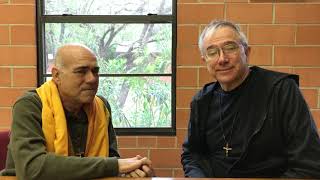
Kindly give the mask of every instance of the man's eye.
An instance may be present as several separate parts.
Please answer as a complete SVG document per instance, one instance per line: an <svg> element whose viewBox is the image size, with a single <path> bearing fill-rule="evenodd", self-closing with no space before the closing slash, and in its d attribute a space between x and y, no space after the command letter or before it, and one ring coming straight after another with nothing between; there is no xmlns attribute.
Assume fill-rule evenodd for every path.
<svg viewBox="0 0 320 180"><path fill-rule="evenodd" d="M86 74L86 70L79 70L74 72L77 74Z"/></svg>
<svg viewBox="0 0 320 180"><path fill-rule="evenodd" d="M225 50L230 51L235 50L239 47L235 44L233 43L229 44L227 44L222 48Z"/></svg>
<svg viewBox="0 0 320 180"><path fill-rule="evenodd" d="M212 49L209 49L207 52L207 54L210 58L212 56L216 56L217 55L219 50L216 48Z"/></svg>

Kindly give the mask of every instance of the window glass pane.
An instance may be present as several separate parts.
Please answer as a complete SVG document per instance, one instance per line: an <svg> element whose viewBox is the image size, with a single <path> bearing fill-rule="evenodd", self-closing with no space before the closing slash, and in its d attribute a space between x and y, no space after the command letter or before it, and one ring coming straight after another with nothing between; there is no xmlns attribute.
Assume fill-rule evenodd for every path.
<svg viewBox="0 0 320 180"><path fill-rule="evenodd" d="M50 15L72 14L75 15L145 15L149 13L163 15L172 15L172 0L45 0L45 14Z"/></svg>
<svg viewBox="0 0 320 180"><path fill-rule="evenodd" d="M162 76L158 77L100 77L98 94L106 98L109 102L112 109L113 125L118 128L133 127L137 128L152 127L171 127L171 77L167 76Z"/></svg>
<svg viewBox="0 0 320 180"><path fill-rule="evenodd" d="M51 75L50 77L46 77L45 80L46 81L50 81L52 79Z"/></svg>
<svg viewBox="0 0 320 180"><path fill-rule="evenodd" d="M172 44L172 24L94 24L72 23L46 23L45 26L45 55L46 61L45 65L46 73L50 73L55 52L56 52L57 48L67 43L81 43L86 45L89 47L96 53L100 67L100 73L127 74L171 74Z"/></svg>

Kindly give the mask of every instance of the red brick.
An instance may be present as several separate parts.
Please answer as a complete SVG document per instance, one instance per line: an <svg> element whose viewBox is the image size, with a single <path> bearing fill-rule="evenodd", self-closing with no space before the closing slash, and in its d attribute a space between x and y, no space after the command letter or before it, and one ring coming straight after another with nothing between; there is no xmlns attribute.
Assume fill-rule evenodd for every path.
<svg viewBox="0 0 320 180"><path fill-rule="evenodd" d="M272 46L251 46L251 52L249 56L249 62L247 62L251 65L271 65L272 63Z"/></svg>
<svg viewBox="0 0 320 180"><path fill-rule="evenodd" d="M275 47L275 65L292 66L320 66L319 55L320 57L320 47L296 47L283 46L279 47Z"/></svg>
<svg viewBox="0 0 320 180"><path fill-rule="evenodd" d="M207 24L213 19L222 19L224 16L224 5L222 4L178 4L178 11L177 18L178 24Z"/></svg>
<svg viewBox="0 0 320 180"><path fill-rule="evenodd" d="M178 169L175 169L174 172L174 177L180 178L184 178L185 176L184 177L184 172L182 168Z"/></svg>
<svg viewBox="0 0 320 180"><path fill-rule="evenodd" d="M176 127L179 128L187 128L188 126L189 119L190 109L177 109L176 112Z"/></svg>
<svg viewBox="0 0 320 180"><path fill-rule="evenodd" d="M37 59L36 58L36 48L34 47L0 47L0 52L1 56L0 67L1 65L6 66L10 65L17 66L36 66Z"/></svg>
<svg viewBox="0 0 320 180"><path fill-rule="evenodd" d="M300 23L304 24L309 23L320 23L320 4L305 4L298 3L294 4L275 4L275 22L278 23Z"/></svg>
<svg viewBox="0 0 320 180"><path fill-rule="evenodd" d="M119 148L119 151L121 158L131 158L136 156L139 155L143 157L147 157L149 158L148 154L148 150L146 149L125 149Z"/></svg>
<svg viewBox="0 0 320 180"><path fill-rule="evenodd" d="M0 116L1 118L0 123L0 127L8 127L10 126L12 121L12 117L11 108L0 108Z"/></svg>
<svg viewBox="0 0 320 180"><path fill-rule="evenodd" d="M177 49L177 65L188 66L197 66L201 64L201 57L200 52L197 45L192 45L188 46L182 46L184 47L178 46ZM183 43L185 42L180 42Z"/></svg>
<svg viewBox="0 0 320 180"><path fill-rule="evenodd" d="M297 44L315 45L319 45L320 43L320 36L315 35L318 34L320 34L320 26L318 25L306 25L302 26L298 26L297 30L296 41Z"/></svg>
<svg viewBox="0 0 320 180"><path fill-rule="evenodd" d="M11 127L9 126L0 126L0 130L2 131L6 131L10 130Z"/></svg>
<svg viewBox="0 0 320 180"><path fill-rule="evenodd" d="M178 26L177 29L177 45L178 47L188 45L197 45L198 43L198 39L199 33L198 26L193 26L187 25L189 26Z"/></svg>
<svg viewBox="0 0 320 180"><path fill-rule="evenodd" d="M167 169L159 168L154 168L155 176L158 177L173 177L173 171L174 170L170 169L165 168Z"/></svg>
<svg viewBox="0 0 320 180"><path fill-rule="evenodd" d="M0 86L11 86L11 69L9 68L0 68Z"/></svg>
<svg viewBox="0 0 320 180"><path fill-rule="evenodd" d="M8 45L10 43L9 38L9 26L0 26L0 45Z"/></svg>
<svg viewBox="0 0 320 180"><path fill-rule="evenodd" d="M177 148L182 148L182 145L185 140L185 139L187 135L187 129L177 129Z"/></svg>
<svg viewBox="0 0 320 180"><path fill-rule="evenodd" d="M203 87L206 84L211 82L216 81L209 73L206 67L202 67L204 68L199 68L199 87Z"/></svg>
<svg viewBox="0 0 320 180"><path fill-rule="evenodd" d="M175 148L176 146L176 137L158 137L157 142L157 148Z"/></svg>
<svg viewBox="0 0 320 180"><path fill-rule="evenodd" d="M0 24L35 24L35 7L32 5L0 5Z"/></svg>
<svg viewBox="0 0 320 180"><path fill-rule="evenodd" d="M33 0L11 0L11 4L35 4L35 1Z"/></svg>
<svg viewBox="0 0 320 180"><path fill-rule="evenodd" d="M157 140L156 137L141 137L141 136L137 138L137 147L142 148L146 147L151 148L155 148L157 144Z"/></svg>
<svg viewBox="0 0 320 180"><path fill-rule="evenodd" d="M302 92L305 99L308 104L309 108L317 108L318 100L318 94L317 89L301 89L301 93Z"/></svg>
<svg viewBox="0 0 320 180"><path fill-rule="evenodd" d="M293 44L295 39L295 26L283 25L250 25L249 28L249 43L252 44L282 44L280 45L289 44Z"/></svg>
<svg viewBox="0 0 320 180"><path fill-rule="evenodd" d="M135 137L118 137L118 144L119 148L133 148L137 147L137 138Z"/></svg>
<svg viewBox="0 0 320 180"><path fill-rule="evenodd" d="M35 28L33 25L27 26L23 25L14 25L16 26L11 26L11 43L14 45L34 45L35 43L35 37L36 31L35 33Z"/></svg>
<svg viewBox="0 0 320 180"><path fill-rule="evenodd" d="M196 89L177 89L176 92L176 107L179 108L188 108L193 96L194 96L197 91Z"/></svg>
<svg viewBox="0 0 320 180"><path fill-rule="evenodd" d="M0 107L3 106L12 106L17 99L26 91L29 89L15 88L0 88Z"/></svg>
<svg viewBox="0 0 320 180"><path fill-rule="evenodd" d="M13 86L18 87L36 87L37 83L36 85L37 76L36 78L37 73L35 68L14 68L13 71Z"/></svg>
<svg viewBox="0 0 320 180"><path fill-rule="evenodd" d="M300 81L300 87L313 87L320 86L320 68L296 68L292 71L295 73L299 75Z"/></svg>
<svg viewBox="0 0 320 180"><path fill-rule="evenodd" d="M248 37L248 29L249 29L248 25L240 24L237 25L240 26L240 30L243 32L246 37Z"/></svg>
<svg viewBox="0 0 320 180"><path fill-rule="evenodd" d="M8 4L9 2L9 0L0 0L0 4Z"/></svg>
<svg viewBox="0 0 320 180"><path fill-rule="evenodd" d="M316 110L312 110L311 112L317 127L318 131L320 131L320 110L318 109Z"/></svg>
<svg viewBox="0 0 320 180"><path fill-rule="evenodd" d="M197 86L198 78L198 72L197 68L177 68L177 81L176 83L177 87L195 87Z"/></svg>
<svg viewBox="0 0 320 180"><path fill-rule="evenodd" d="M150 152L150 159L151 159L153 163L153 167L158 168L181 168L180 158L181 150L182 149L151 149Z"/></svg>
<svg viewBox="0 0 320 180"><path fill-rule="evenodd" d="M231 20L237 23L272 23L272 4L268 4L264 3L263 4L255 3L257 4L236 3L229 3L231 4L227 4L226 13L226 18Z"/></svg>

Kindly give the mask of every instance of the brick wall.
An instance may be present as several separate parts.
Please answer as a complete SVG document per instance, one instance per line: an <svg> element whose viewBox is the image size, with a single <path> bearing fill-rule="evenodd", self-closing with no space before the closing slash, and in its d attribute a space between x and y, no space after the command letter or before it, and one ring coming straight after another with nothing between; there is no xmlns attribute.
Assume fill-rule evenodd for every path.
<svg viewBox="0 0 320 180"><path fill-rule="evenodd" d="M9 129L11 121L11 108L15 100L26 90L36 87L36 62L35 29L35 7L34 0L0 0L0 130Z"/></svg>
<svg viewBox="0 0 320 180"><path fill-rule="evenodd" d="M180 163L181 144L184 138L189 114L189 102L194 93L210 80L204 65L200 60L197 44L197 38L206 23L215 18L232 20L238 22L246 33L250 44L253 48L250 61L250 65L259 65L274 70L295 73L300 75L300 86L319 128L320 128L320 59L320 12L320 0L178 0L178 28L177 63L177 133L177 137L161 136L123 136L118 138L120 153L125 157L130 157L139 154L151 158L158 176L174 176L179 177L183 176ZM36 87L36 57L35 34L35 7L34 0L0 0L0 118L0 130L9 129L11 121L11 108L14 101L26 90Z"/></svg>

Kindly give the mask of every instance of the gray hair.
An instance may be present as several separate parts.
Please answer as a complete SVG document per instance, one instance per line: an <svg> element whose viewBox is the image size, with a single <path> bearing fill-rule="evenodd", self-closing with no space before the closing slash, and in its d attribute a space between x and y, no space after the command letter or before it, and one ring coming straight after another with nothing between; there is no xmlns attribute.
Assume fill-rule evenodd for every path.
<svg viewBox="0 0 320 180"><path fill-rule="evenodd" d="M221 20L214 20L209 23L202 32L199 38L198 44L201 55L204 56L205 52L205 51L203 48L203 43L204 39L208 33L209 32L215 33L219 28L225 27L229 27L233 29L239 36L240 40L240 43L244 46L245 50L246 50L248 46L248 42L246 37L244 33L241 31L239 26L229 21Z"/></svg>

